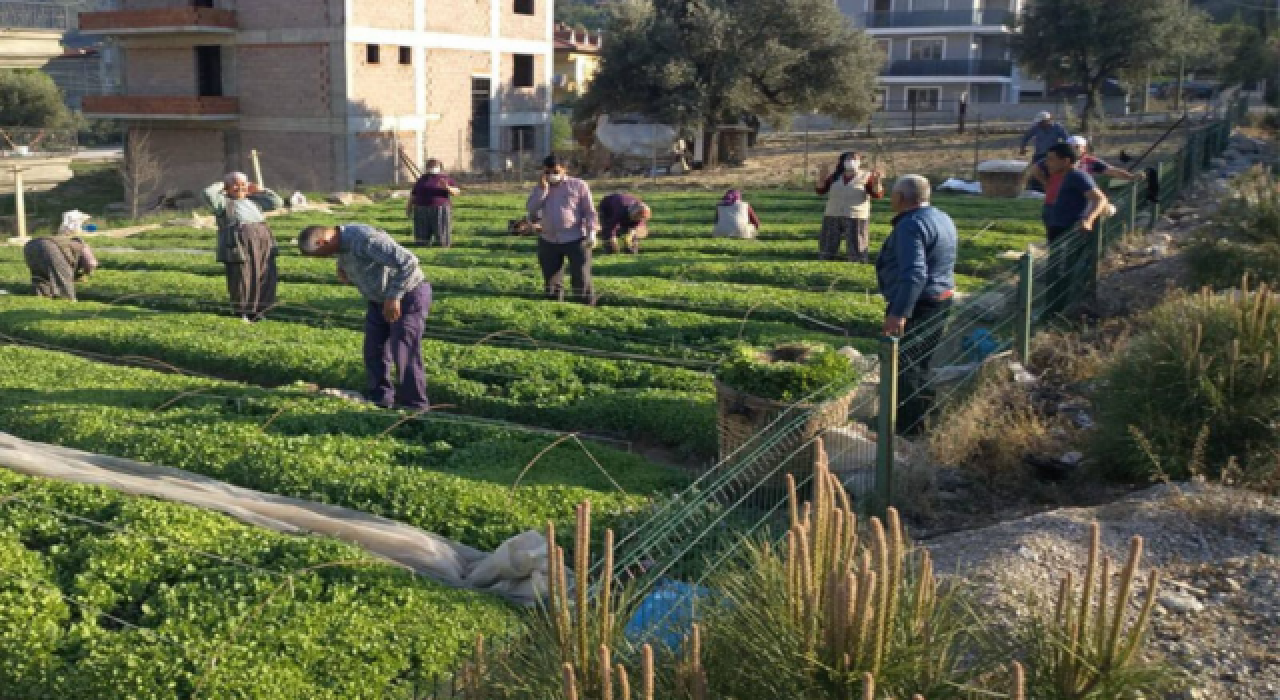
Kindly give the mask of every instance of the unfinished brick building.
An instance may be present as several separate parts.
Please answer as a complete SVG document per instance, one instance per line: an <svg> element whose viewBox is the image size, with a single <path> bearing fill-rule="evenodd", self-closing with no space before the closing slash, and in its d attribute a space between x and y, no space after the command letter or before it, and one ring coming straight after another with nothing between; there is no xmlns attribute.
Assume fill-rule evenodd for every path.
<svg viewBox="0 0 1280 700"><path fill-rule="evenodd" d="M249 170L249 151L259 151L265 183L277 189L329 190L408 179L403 162L394 155L400 150L418 164L433 156L455 171L501 168L516 149L541 153L549 142L550 84L553 60L553 0L193 0L122 0L119 11L82 13L79 22L83 33L104 35L121 49L121 94L84 99L86 115L127 120L131 133L146 132L152 149L165 165L166 190L194 190L230 170Z"/></svg>

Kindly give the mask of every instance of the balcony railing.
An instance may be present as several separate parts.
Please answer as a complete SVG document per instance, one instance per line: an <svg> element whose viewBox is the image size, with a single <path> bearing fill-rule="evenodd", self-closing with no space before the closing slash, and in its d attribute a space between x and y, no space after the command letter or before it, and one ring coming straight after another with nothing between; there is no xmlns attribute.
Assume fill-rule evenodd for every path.
<svg viewBox="0 0 1280 700"><path fill-rule="evenodd" d="M989 60L945 59L943 60L896 60L889 63L882 75L896 77L968 76L973 77L999 77L1006 78L1012 76L1013 62L1008 60Z"/></svg>
<svg viewBox="0 0 1280 700"><path fill-rule="evenodd" d="M237 26L235 11L215 8L191 7L165 7L144 10L85 12L79 14L80 30L85 33L99 34L202 32L226 32L235 30Z"/></svg>
<svg viewBox="0 0 1280 700"><path fill-rule="evenodd" d="M88 115L123 118L172 120L177 119L236 119L239 114L238 97L183 97L161 96L112 96L84 96L81 109Z"/></svg>
<svg viewBox="0 0 1280 700"><path fill-rule="evenodd" d="M72 16L66 6L43 3L19 2L0 2L0 29L28 29L65 31L73 27Z"/></svg>
<svg viewBox="0 0 1280 700"><path fill-rule="evenodd" d="M909 28L995 26L1012 26L1016 21L1016 14L1008 10L994 9L975 9L969 10L892 12L880 12L864 13L862 18L864 27L870 29Z"/></svg>

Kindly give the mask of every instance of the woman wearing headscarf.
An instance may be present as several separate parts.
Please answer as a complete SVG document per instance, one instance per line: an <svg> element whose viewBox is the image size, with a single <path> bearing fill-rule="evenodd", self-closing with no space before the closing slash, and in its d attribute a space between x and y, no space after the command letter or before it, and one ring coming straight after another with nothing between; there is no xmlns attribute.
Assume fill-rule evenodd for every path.
<svg viewBox="0 0 1280 700"><path fill-rule="evenodd" d="M452 198L461 192L453 178L443 173L441 161L435 159L431 159L426 162L426 170L411 192L406 208L406 215L412 218L415 244L428 246L434 244L447 248L451 247Z"/></svg>
<svg viewBox="0 0 1280 700"><path fill-rule="evenodd" d="M743 199L740 191L736 189L729 189L717 206L713 232L713 236L744 239L754 239L759 231L761 224L750 204Z"/></svg>
<svg viewBox="0 0 1280 700"><path fill-rule="evenodd" d="M842 241L847 241L847 255L850 262L869 262L869 224L871 212L871 199L879 199L885 195L879 172L861 170L861 158L857 152L846 152L841 155L834 172L816 188L817 194L828 196L820 237L820 260L834 260L838 258Z"/></svg>
<svg viewBox="0 0 1280 700"><path fill-rule="evenodd" d="M98 263L89 246L80 238L60 234L52 236L35 238L24 245L24 259L29 270L34 290L37 296L76 301L75 282L84 279L97 268Z"/></svg>
<svg viewBox="0 0 1280 700"><path fill-rule="evenodd" d="M222 182L213 184L203 191L204 199L217 218L218 226L216 260L225 264L228 289L234 312L248 322L261 320L265 311L275 304L278 278L276 258L278 252L275 238L267 224L264 212L279 209L284 201L274 192L249 181L245 173L233 172L227 174Z"/></svg>

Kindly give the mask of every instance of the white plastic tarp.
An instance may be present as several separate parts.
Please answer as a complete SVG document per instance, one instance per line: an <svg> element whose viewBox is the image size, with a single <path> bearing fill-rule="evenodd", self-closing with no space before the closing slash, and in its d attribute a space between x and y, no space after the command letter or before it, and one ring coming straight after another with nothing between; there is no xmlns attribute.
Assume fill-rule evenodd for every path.
<svg viewBox="0 0 1280 700"><path fill-rule="evenodd" d="M637 157L650 157L656 154L663 155L671 153L677 140L676 129L667 125L643 123L624 123L612 122L606 114L597 120L596 136L600 143L614 155Z"/></svg>
<svg viewBox="0 0 1280 700"><path fill-rule="evenodd" d="M355 510L245 489L186 471L29 441L0 432L0 466L29 476L108 487L124 493L179 502L223 513L247 523L287 534L317 533L350 542L373 554L451 586L496 594L526 606L546 594L549 550L544 535L531 530L507 540L491 555L396 521Z"/></svg>
<svg viewBox="0 0 1280 700"><path fill-rule="evenodd" d="M938 191L952 191L976 194L981 194L982 189L980 182L976 182L952 178L949 178L938 186Z"/></svg>

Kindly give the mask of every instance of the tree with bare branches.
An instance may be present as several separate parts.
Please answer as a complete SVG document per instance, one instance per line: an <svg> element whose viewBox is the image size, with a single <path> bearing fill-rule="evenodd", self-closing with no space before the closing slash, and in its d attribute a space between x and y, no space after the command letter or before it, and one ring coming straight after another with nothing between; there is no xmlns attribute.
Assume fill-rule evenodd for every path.
<svg viewBox="0 0 1280 700"><path fill-rule="evenodd" d="M156 194L164 177L164 170L162 164L152 149L149 131L131 130L127 136L122 160L118 169L131 219L138 219L145 202Z"/></svg>

